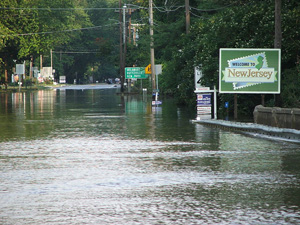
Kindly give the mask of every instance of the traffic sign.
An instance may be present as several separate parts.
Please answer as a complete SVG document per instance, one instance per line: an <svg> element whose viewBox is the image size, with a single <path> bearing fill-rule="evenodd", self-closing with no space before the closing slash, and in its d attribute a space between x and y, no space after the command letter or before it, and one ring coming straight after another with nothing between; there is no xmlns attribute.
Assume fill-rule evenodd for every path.
<svg viewBox="0 0 300 225"><path fill-rule="evenodd" d="M144 79L148 78L148 75L145 74L145 68L143 67L126 67L125 70L125 79Z"/></svg>
<svg viewBox="0 0 300 225"><path fill-rule="evenodd" d="M148 74L152 74L151 64L149 64L145 69L145 73Z"/></svg>

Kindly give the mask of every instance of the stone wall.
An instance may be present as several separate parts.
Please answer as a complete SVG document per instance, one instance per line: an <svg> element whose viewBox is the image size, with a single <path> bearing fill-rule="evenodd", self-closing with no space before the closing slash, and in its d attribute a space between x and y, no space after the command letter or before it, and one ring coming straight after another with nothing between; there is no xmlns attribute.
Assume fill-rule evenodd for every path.
<svg viewBox="0 0 300 225"><path fill-rule="evenodd" d="M256 105L254 112L253 111L254 117L254 123L266 125L276 127L283 128L287 128L300 130L300 109L298 108L289 108L267 107L263 107L262 105L258 105L257 107Z"/></svg>

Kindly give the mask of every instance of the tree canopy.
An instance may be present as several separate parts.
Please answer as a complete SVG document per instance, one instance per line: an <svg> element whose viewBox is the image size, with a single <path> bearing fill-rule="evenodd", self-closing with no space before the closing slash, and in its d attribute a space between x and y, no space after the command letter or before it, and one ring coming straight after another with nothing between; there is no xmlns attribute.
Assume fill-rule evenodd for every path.
<svg viewBox="0 0 300 225"><path fill-rule="evenodd" d="M53 63L56 70L56 75L67 75L67 81L72 82L74 78L86 83L92 76L94 81L101 81L110 77L118 77L120 72L119 57L120 39L119 0L55 0L51 1L35 0L3 0L0 4L0 11L2 15L0 19L0 70L2 77L4 69L12 69L14 60L28 60L33 55L36 65L40 64L38 55L49 55L50 49L53 49ZM175 96L181 104L194 104L194 67L202 64L203 74L202 85L209 86L218 85L219 48L274 48L275 28L274 0L257 1L253 0L190 0L189 5L191 20L190 33L186 33L184 0L153 0L154 12L154 36L155 58L156 64L163 64L163 74L159 77L160 91L165 94ZM300 34L298 29L300 21L300 8L298 0L282 1L281 19L282 23L282 67L281 106L290 107L300 107L300 77ZM126 11L126 27L132 28L127 33L126 66L147 66L150 62L149 9L149 0L128 0L123 2L131 11ZM260 101L260 96L254 95L251 99L244 95L240 95L239 99L246 112ZM139 34L137 41L133 41L133 24L138 24L135 31ZM267 105L274 105L274 96L268 95L266 99ZM228 95L220 95L219 100L224 101L230 101L232 97ZM48 64L50 57L46 57L43 63Z"/></svg>

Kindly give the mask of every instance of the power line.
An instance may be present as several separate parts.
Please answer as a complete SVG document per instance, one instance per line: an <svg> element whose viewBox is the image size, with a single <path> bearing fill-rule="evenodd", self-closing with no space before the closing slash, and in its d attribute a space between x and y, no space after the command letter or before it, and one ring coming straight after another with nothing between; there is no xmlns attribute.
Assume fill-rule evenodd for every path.
<svg viewBox="0 0 300 225"><path fill-rule="evenodd" d="M31 10L50 11L71 11L82 10L86 11L99 10L122 10L122 8L117 8L119 7L113 8L108 7L106 8L36 8L14 7L0 7L0 10ZM172 12L176 11L181 8L182 8L186 7L184 5L174 6L170 6L169 9L165 6L163 7L154 5L154 9L156 9L161 12ZM233 5L233 3L226 6L217 8L209 9L200 9L193 7L191 7L189 8L195 10L200 11L215 11L223 9L229 7ZM132 6L134 7L130 9L143 9L147 10L150 8L131 4L127 4L127 6Z"/></svg>
<svg viewBox="0 0 300 225"><path fill-rule="evenodd" d="M193 10L195 10L199 12L208 12L221 10L226 9L232 6L233 4L234 6L233 2L232 4L230 4L226 6L213 9L203 9L205 10L195 8L193 7L189 7ZM198 18L205 19L209 20L211 18L209 17L204 17L196 14L191 11L189 12L194 16ZM244 4L239 6L246 6L251 4L251 2L247 3ZM228 14L224 17L228 17L232 15L233 13L229 14Z"/></svg>
<svg viewBox="0 0 300 225"><path fill-rule="evenodd" d="M59 33L70 32L84 30L98 29L106 27L110 27L112 26L119 25L119 22L115 23L113 23L105 25L97 26L87 27L83 28L79 28L66 30L54 31L36 32L29 33L17 34L12 34L0 35L0 37L11 37L24 36L39 35L48 34ZM136 20L139 21L143 21L143 18L139 19L141 20Z"/></svg>
<svg viewBox="0 0 300 225"><path fill-rule="evenodd" d="M0 7L0 9L5 10L33 10L50 11L48 10L55 11L68 11L83 10L87 10L85 11L92 10L118 10L121 8L25 8L21 7L23 8L11 7Z"/></svg>
<svg viewBox="0 0 300 225"><path fill-rule="evenodd" d="M211 19L211 17L208 17L200 16L196 14L191 11L189 12L194 16L198 18L210 20L208 19Z"/></svg>
<svg viewBox="0 0 300 225"><path fill-rule="evenodd" d="M116 25L114 24L109 24L111 25L107 25L97 26L89 27L73 29L57 31L53 31L39 32L26 33L20 34L14 34L0 35L0 37L5 37L9 36L13 37L18 36L26 36L37 35L48 34L59 33L70 32L83 30L96 29L102 28L107 26ZM118 24L117 22L116 24Z"/></svg>
<svg viewBox="0 0 300 225"><path fill-rule="evenodd" d="M119 21L118 23L106 25L89 27L73 29L57 31L34 32L30 33L16 34L12 34L0 35L0 37L10 37L23 36L40 35L47 34L60 33L77 31L84 30L97 29L102 28L107 26L118 25L119 25ZM119 10L123 8L24 8L4 7L0 7L0 10L51 10L55 11L72 10ZM179 9L185 7L184 5L180 6L170 6L168 10L166 7L159 7L155 5L154 4L154 8L161 12L165 13L177 11ZM200 9L192 7L190 7L190 9L198 11L214 11L219 10L230 7L230 6L234 4L230 4L228 5L223 7L212 9ZM137 7L134 9L147 9L149 8L139 6L137 5L127 4L127 6L129 5ZM192 15L199 18L208 19L201 16L196 15L196 14L191 12Z"/></svg>
<svg viewBox="0 0 300 225"><path fill-rule="evenodd" d="M99 54L102 52L90 51L52 51L53 53L66 54Z"/></svg>
<svg viewBox="0 0 300 225"><path fill-rule="evenodd" d="M235 5L233 3L222 7L210 9L199 9L194 7L190 7L190 9L192 9L198 11L206 12L215 11L221 10L225 8L232 7L230 6Z"/></svg>
<svg viewBox="0 0 300 225"><path fill-rule="evenodd" d="M156 9L160 12L172 12L176 11L181 8L185 7L184 5L180 6L170 6L170 9L169 9L166 7L158 7L153 3L155 9ZM171 9L171 8L175 8L176 9Z"/></svg>

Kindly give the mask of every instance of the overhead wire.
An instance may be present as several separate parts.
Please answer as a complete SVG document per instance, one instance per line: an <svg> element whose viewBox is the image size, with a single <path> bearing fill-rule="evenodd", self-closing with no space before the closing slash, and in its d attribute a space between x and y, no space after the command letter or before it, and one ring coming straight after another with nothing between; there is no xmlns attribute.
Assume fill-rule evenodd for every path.
<svg viewBox="0 0 300 225"><path fill-rule="evenodd" d="M16 7L0 7L0 10L34 10L49 11L67 11L84 10L88 11L91 10L118 10L121 8L32 8Z"/></svg>
<svg viewBox="0 0 300 225"><path fill-rule="evenodd" d="M83 30L98 29L106 27L115 26L113 25L118 25L121 23L119 22L115 23L114 23L98 26L87 27L71 29L66 30L54 31L36 32L27 33L19 34L11 34L1 35L0 33L0 37L15 36L26 36L35 35L50 34L57 33L70 32ZM140 18L142 19L137 20L137 22L139 21L143 21L144 18Z"/></svg>
<svg viewBox="0 0 300 225"><path fill-rule="evenodd" d="M84 30L94 29L98 29L106 26L111 26L111 24L109 25L105 25L89 27L79 28L64 30L58 31L54 31L38 32L27 33L19 34L14 34L0 35L0 37L13 36L28 36L33 35L50 34L57 33L70 32ZM118 24L120 23L115 23Z"/></svg>
<svg viewBox="0 0 300 225"><path fill-rule="evenodd" d="M211 9L199 9L194 7L190 7L190 9L194 9L192 10L207 12L212 11L216 11L221 10L225 8L231 7L231 6L235 4L233 3L230 4L222 7Z"/></svg>
<svg viewBox="0 0 300 225"><path fill-rule="evenodd" d="M99 54L102 52L96 51L52 51L52 53L67 54Z"/></svg>
<svg viewBox="0 0 300 225"><path fill-rule="evenodd" d="M156 9L161 12L172 12L176 11L181 8L185 7L184 5L180 6L170 6L170 8L176 8L174 9L167 9L167 7L159 7L154 4L156 3L153 3L154 7L152 8Z"/></svg>
<svg viewBox="0 0 300 225"><path fill-rule="evenodd" d="M98 29L108 26L115 25L119 25L119 23L115 23L115 24L96 26L80 28L62 30L58 31L53 31L35 32L19 34L12 34L0 35L0 37L4 37L11 36L9 37L22 36L39 35L46 34L61 33L66 32L70 32L83 30ZM17 7L19 8L11 7L0 7L0 10L42 10L46 11L47 10L54 11L75 10L119 10L124 8L31 8ZM173 9L168 9L164 6L165 7L160 7L156 6L153 2L154 6L154 9L158 10L158 11L163 13L174 12L180 9L181 8L185 7L184 5L178 6L170 6L170 8L175 8ZM194 7L190 7L190 9L198 11L214 11L219 10L230 7L233 4L229 4L229 5L223 7L212 9L199 9ZM147 7L143 7L136 5L131 4L127 4L127 6L132 6L137 7L132 9L148 9ZM190 11L190 13L194 16L200 18L207 19L209 19L202 16L200 16ZM139 20L143 21L143 17Z"/></svg>
<svg viewBox="0 0 300 225"><path fill-rule="evenodd" d="M189 8L192 9L192 10L190 10L190 13L194 16L198 18L205 19L209 19L211 18L207 17L200 16L192 12L193 9L194 10L195 10L199 12L208 12L217 11L232 7L234 4L233 2L232 4L226 5L227 6L211 9L200 9L192 7ZM252 3L250 2L247 3L239 5L242 6L246 6ZM232 16L229 14L226 17Z"/></svg>
<svg viewBox="0 0 300 225"><path fill-rule="evenodd" d="M208 20L212 18L208 17L200 16L196 14L191 11L190 10L190 14L191 14L195 17L203 19L207 19Z"/></svg>
<svg viewBox="0 0 300 225"><path fill-rule="evenodd" d="M124 8L115 7L111 8L110 7L102 8L95 8L97 7L91 8L41 8L35 7L35 8L15 7L0 7L0 10L32 10L51 11L69 11L82 10L86 11L97 10L119 10ZM186 6L184 5L174 6L170 6L169 9L165 6L164 7L160 6L156 6L155 3L153 3L154 7L152 8L156 9L161 12L171 12L176 11L181 8L183 8ZM234 4L233 3L226 6L218 8L212 9L200 9L193 7L189 7L192 9L199 11L214 11L222 9L230 6ZM148 7L144 7L132 4L126 4L126 6L131 6L136 7L131 9L149 9ZM176 9L171 9L174 8Z"/></svg>

